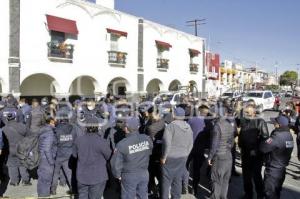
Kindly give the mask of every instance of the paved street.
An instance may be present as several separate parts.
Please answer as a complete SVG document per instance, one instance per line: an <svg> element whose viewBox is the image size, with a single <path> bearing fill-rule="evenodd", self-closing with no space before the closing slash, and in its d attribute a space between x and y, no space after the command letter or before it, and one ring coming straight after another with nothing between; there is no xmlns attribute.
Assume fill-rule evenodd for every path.
<svg viewBox="0 0 300 199"><path fill-rule="evenodd" d="M296 146L290 164L287 170L286 181L285 179L284 187L282 193L282 199L300 199L300 162L296 158ZM13 198L36 197L36 181L34 181L34 185L29 187L25 187L21 186L17 187L9 187L5 195ZM243 187L242 176L238 177L233 177L230 184L229 191L229 199L236 199L240 198L243 194ZM200 188L202 193L200 199L205 198L209 195L208 189L204 188L207 187L207 180L203 176L201 182L202 187ZM270 117L275 117L279 113L271 111L265 111L261 116L269 122ZM66 196L64 198L71 198L65 194L68 189L60 187L57 192L57 196ZM107 193L105 199L115 199L115 193L110 191L111 192ZM237 169L241 174L240 162L238 159L237 164ZM191 195L186 195L181 198L188 199L195 198ZM272 124L268 124L270 131L273 129ZM205 168L202 169L205 171Z"/></svg>

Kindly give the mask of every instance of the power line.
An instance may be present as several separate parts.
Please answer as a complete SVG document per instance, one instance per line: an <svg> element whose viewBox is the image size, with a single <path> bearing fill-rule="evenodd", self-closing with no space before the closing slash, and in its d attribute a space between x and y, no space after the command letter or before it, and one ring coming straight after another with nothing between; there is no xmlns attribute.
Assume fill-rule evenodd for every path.
<svg viewBox="0 0 300 199"><path fill-rule="evenodd" d="M189 26L193 26L195 31L195 36L198 36L198 26L200 26L206 24L206 19L204 18L202 19L198 19L186 21L188 27Z"/></svg>

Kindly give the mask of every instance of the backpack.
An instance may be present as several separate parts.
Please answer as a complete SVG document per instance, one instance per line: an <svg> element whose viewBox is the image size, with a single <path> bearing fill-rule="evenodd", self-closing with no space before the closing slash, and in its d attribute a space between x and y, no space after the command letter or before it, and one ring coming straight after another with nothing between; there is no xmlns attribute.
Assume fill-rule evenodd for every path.
<svg viewBox="0 0 300 199"><path fill-rule="evenodd" d="M25 137L19 142L17 146L17 150L16 154L20 161L23 166L28 169L31 170L37 167L38 166L40 157L38 147L38 136L36 136L32 135L32 136Z"/></svg>

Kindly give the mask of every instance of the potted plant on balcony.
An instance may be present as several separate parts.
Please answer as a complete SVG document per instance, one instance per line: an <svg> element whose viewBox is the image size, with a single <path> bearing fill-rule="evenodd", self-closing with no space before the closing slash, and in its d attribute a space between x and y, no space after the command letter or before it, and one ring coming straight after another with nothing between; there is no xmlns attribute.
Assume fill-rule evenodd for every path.
<svg viewBox="0 0 300 199"><path fill-rule="evenodd" d="M124 53L120 52L118 52L117 55L117 61L118 63L122 63L126 60L124 59L125 57Z"/></svg>

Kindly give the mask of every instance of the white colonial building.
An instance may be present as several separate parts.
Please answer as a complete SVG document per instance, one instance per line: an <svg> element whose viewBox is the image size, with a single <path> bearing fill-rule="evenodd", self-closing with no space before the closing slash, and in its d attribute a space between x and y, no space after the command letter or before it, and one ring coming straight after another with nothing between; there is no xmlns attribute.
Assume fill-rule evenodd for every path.
<svg viewBox="0 0 300 199"><path fill-rule="evenodd" d="M4 94L11 93L24 96L50 96L101 95L109 92L120 95L132 93L156 93L171 90L176 90L179 85L194 84L201 93L202 89L204 56L204 39L137 17L114 10L114 0L91 0L87 1L77 0L0 0L0 24L2 28L0 39L0 93Z"/></svg>

